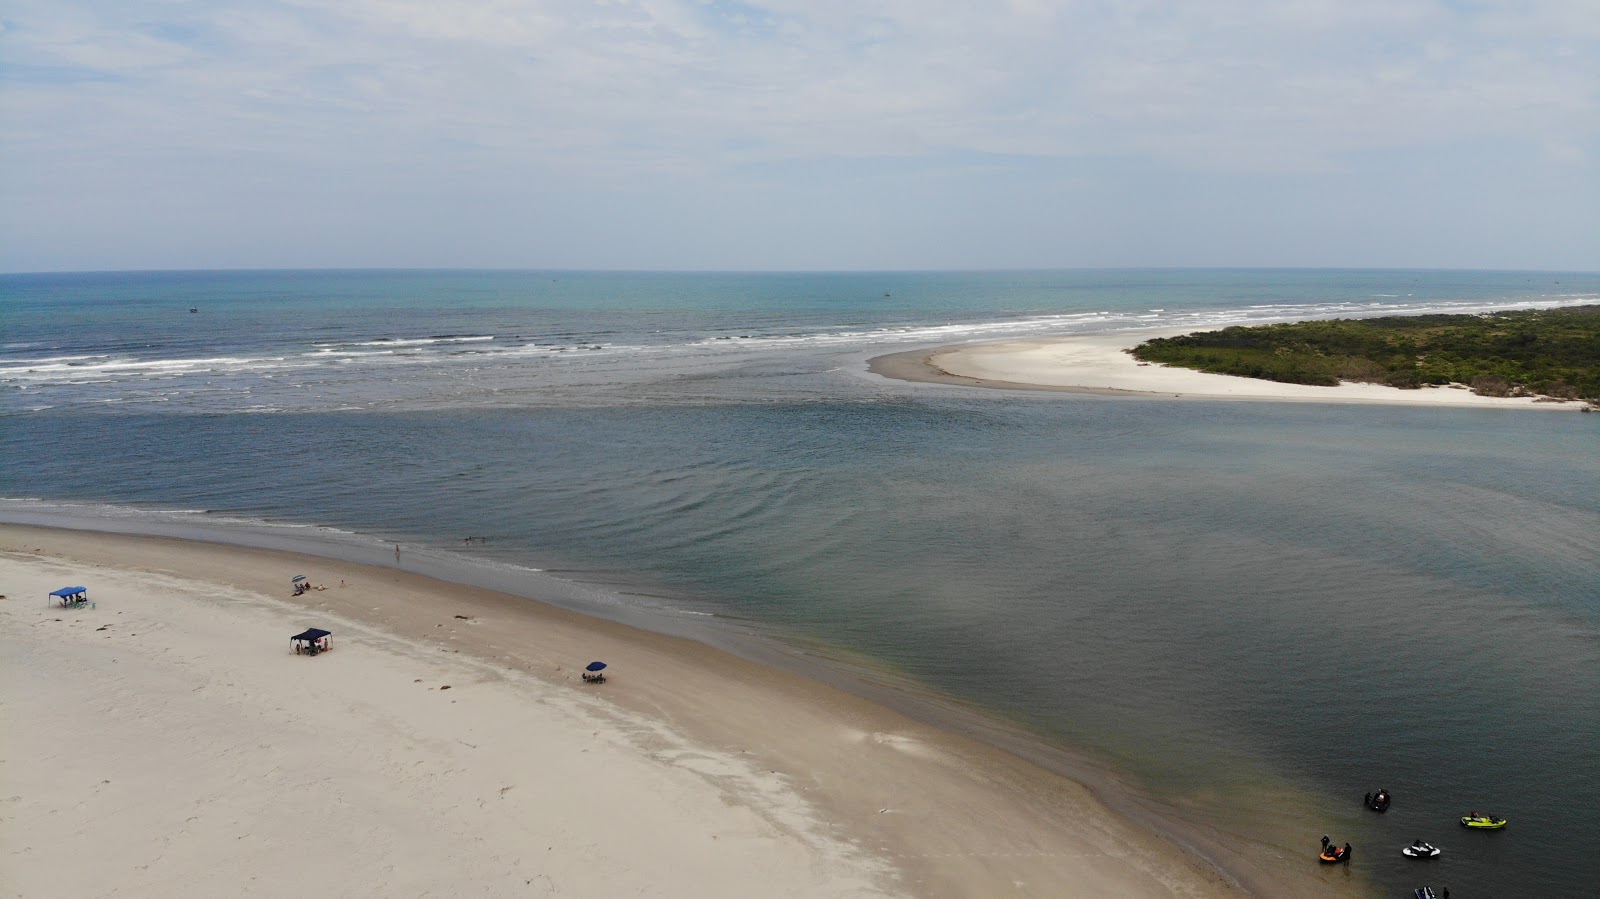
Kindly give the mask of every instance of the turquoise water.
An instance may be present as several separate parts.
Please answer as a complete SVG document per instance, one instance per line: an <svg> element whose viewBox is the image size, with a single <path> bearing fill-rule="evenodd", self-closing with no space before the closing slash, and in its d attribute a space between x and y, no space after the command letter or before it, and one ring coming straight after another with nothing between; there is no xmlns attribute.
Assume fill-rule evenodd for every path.
<svg viewBox="0 0 1600 899"><path fill-rule="evenodd" d="M557 597L572 607L714 638L729 623L905 677L1025 725L1042 740L1090 754L1219 829L1309 855L1323 832L1359 847L1352 869L1385 893L1448 882L1454 895L1582 895L1600 877L1590 808L1600 752L1600 416L1503 410L1388 409L977 392L889 382L862 373L868 355L960 340L1324 316L1569 304L1600 301L1600 276L1538 273L1105 271L1007 274L691 275L548 273L261 273L10 276L0 280L3 517L150 530L230 531L261 543L286 533L354 554L383 540L402 540L449 574ZM1462 833L1454 818L1487 807L1513 820L1503 833ZM1398 850L1418 836L1447 850L1424 874ZM1281 815L1259 797L1278 789L1301 797L1314 814ZM1382 785L1397 797L1386 817L1360 812L1359 796Z"/></svg>

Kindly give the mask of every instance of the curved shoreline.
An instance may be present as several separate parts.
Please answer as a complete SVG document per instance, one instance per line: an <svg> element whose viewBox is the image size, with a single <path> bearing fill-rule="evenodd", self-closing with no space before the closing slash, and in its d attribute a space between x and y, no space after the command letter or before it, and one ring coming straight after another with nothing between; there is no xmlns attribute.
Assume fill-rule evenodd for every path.
<svg viewBox="0 0 1600 899"><path fill-rule="evenodd" d="M1112 332L1041 339L958 344L868 358L867 372L895 380L998 389L1044 391L1128 397L1154 397L1214 400L1396 405L1466 408L1523 408L1576 411L1588 408L1585 402L1478 396L1459 386L1405 390L1381 385L1348 383L1333 387L1292 384L1210 373L1138 361L1125 351L1149 339L1195 333L1193 328Z"/></svg>
<svg viewBox="0 0 1600 899"><path fill-rule="evenodd" d="M1136 793L1103 784L1097 788L1055 772L1049 747L1019 745L1000 727L973 720L964 729L925 723L817 680L748 661L683 638L661 635L489 590L456 585L411 572L299 554L166 538L4 525L0 537L7 559L31 546L52 561L178 574L187 583L256 592L272 589L264 574L295 568L320 581L382 584L380 598L361 590L319 592L284 602L331 613L406 640L439 643L441 624L450 627L448 647L559 689L571 675L559 666L562 651L625 659L627 669L651 672L603 695L623 709L679 729L698 745L750 753L795 784L828 819L901 870L897 895L989 895L1019 879L1058 895L1114 892L1120 895L1215 895L1283 889L1285 873L1232 853L1200 824L1175 821L1149 808ZM497 625L490 636L451 624L445 612L457 609ZM1328 888L1315 878L1290 876L1304 895ZM523 634L528 645L495 645ZM942 812L956 806L969 812L955 818ZM971 728L985 729L984 738L961 733Z"/></svg>

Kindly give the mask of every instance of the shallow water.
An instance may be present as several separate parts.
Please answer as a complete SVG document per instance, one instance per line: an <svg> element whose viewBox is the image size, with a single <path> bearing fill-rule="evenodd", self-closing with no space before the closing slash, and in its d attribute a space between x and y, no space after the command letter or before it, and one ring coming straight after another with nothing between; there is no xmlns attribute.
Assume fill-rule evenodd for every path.
<svg viewBox="0 0 1600 899"><path fill-rule="evenodd" d="M1600 416L1517 410L1393 409L972 392L877 381L859 373L865 354L964 338L1341 313L1375 301L1408 311L1595 300L1596 276L1377 272L711 276L401 273L66 276L5 279L1 496L0 515L63 514L74 520L237 528L261 521L325 525L447 556L543 570L571 584L565 603L621 618L639 610L692 632L708 614L814 649L852 655L1023 724L1043 738L1110 763L1187 814L1310 859L1321 832L1358 846L1352 872L1386 893L1449 882L1455 895L1579 894L1600 877L1590 806L1600 755ZM1511 817L1504 833L1465 833L1454 820L1471 807ZM1427 869L1398 854L1416 836L1446 849ZM1359 797L1381 785L1396 796L1387 816L1362 812Z"/></svg>

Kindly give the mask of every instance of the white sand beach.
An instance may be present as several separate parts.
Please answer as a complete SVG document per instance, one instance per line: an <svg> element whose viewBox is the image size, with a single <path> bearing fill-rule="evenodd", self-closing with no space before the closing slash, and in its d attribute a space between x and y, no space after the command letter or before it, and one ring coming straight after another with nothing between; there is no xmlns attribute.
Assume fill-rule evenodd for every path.
<svg viewBox="0 0 1600 899"><path fill-rule="evenodd" d="M1140 362L1125 351L1149 339L1193 333L1192 329L1165 329L953 346L877 357L869 362L869 371L895 379L998 388L1053 390L1110 394L1268 401L1555 409L1579 410L1587 403L1541 401L1531 398L1502 398L1475 395L1463 387L1445 387L1404 390L1381 385L1346 382L1336 387L1289 384Z"/></svg>
<svg viewBox="0 0 1600 899"><path fill-rule="evenodd" d="M0 754L0 892L12 896L439 895L527 896L1219 896L1242 892L1206 862L1107 808L1084 787L989 746L925 725L822 684L753 664L690 641L643 632L503 594L441 582L395 568L197 542L0 525L0 662L4 668ZM1300 896L1326 892L1318 879L1244 867L1239 883L1272 883ZM333 650L315 657L294 655L288 637L311 625L332 631ZM48 591L85 584L95 608L49 606ZM611 663L606 684L583 685L578 672L593 658ZM328 589L291 598L288 578L301 572Z"/></svg>

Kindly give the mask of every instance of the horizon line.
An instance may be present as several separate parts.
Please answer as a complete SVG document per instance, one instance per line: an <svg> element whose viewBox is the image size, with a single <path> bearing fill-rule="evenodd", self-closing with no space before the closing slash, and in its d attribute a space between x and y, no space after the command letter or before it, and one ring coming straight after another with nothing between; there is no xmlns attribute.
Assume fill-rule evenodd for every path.
<svg viewBox="0 0 1600 899"><path fill-rule="evenodd" d="M516 274L549 273L589 274L719 275L854 275L889 274L984 274L1061 272L1262 271L1304 272L1315 271L1373 271L1562 274L1597 275L1600 269L1510 268L1489 267L1309 265L1298 266L1238 265L1177 265L1109 266L1033 266L978 268L890 268L822 269L604 268L461 266L423 267L357 266L168 268L66 269L12 270L0 271L0 276L195 274L296 273L493 273Z"/></svg>

